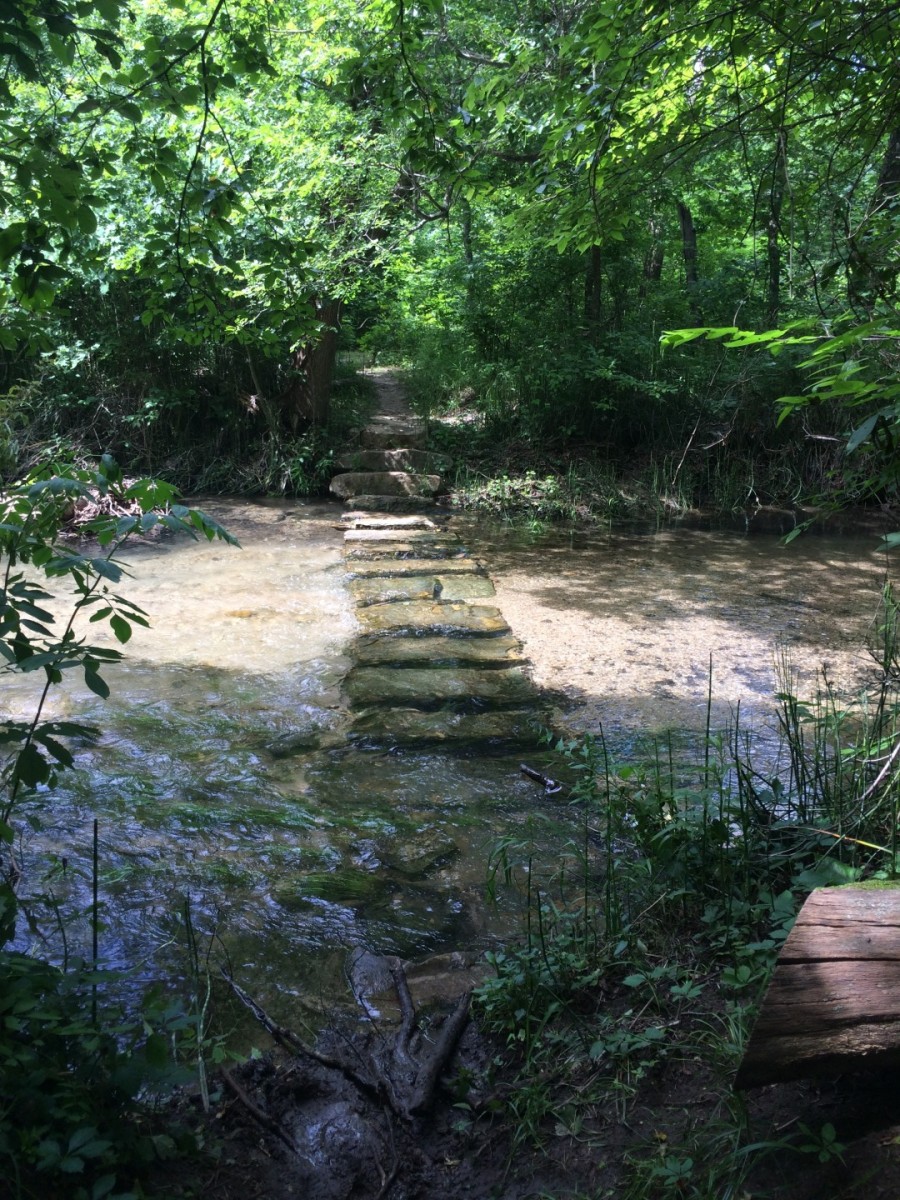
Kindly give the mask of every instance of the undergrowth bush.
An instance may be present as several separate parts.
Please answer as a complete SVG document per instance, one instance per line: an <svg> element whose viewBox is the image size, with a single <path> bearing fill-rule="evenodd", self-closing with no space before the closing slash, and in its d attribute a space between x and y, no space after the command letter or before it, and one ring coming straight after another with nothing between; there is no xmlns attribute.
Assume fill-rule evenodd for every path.
<svg viewBox="0 0 900 1200"><path fill-rule="evenodd" d="M96 468L43 469L6 491L0 501L0 675L33 675L36 695L34 712L25 719L3 718L0 728L0 845L0 1171L5 1195L18 1200L125 1200L142 1194L136 1181L148 1163L183 1151L169 1131L155 1132L148 1118L151 1097L188 1078L183 1062L201 1063L206 1052L221 1053L207 1038L202 990L195 982L192 1005L149 991L127 1017L120 1005L122 975L104 969L99 951L101 916L97 898L97 834L95 826L92 872L94 901L90 915L94 954L87 960L69 956L67 934L50 885L28 877L18 851L23 828L40 828L44 806L60 772L74 767L73 746L95 743L100 731L77 721L48 720L44 714L49 693L69 673L79 673L90 690L104 698L110 691L103 672L122 652L89 641L86 630L106 622L119 645L129 642L134 624L147 625L143 611L113 590L124 574L115 554L125 539L158 530L235 541L204 513L177 504L172 486L147 479L126 485L119 467L106 455ZM60 536L79 508L99 513L82 528L97 540L75 543ZM59 960L47 957L46 923L63 936ZM68 611L59 623L47 606L62 589L68 589ZM194 978L199 977L199 961L194 954Z"/></svg>
<svg viewBox="0 0 900 1200"><path fill-rule="evenodd" d="M900 647L897 604L888 587L870 650L878 669L876 683L861 695L841 701L826 676L813 700L800 700L793 691L789 662L783 664L780 703L781 751L754 767L751 744L736 729L720 736L708 727L700 758L681 762L666 743L649 762L615 763L600 737L557 743L558 778L566 778L581 832L552 878L536 883L539 848L526 839L499 844L490 863L489 893L511 890L522 898L524 940L490 956L495 975L475 993L479 1020L498 1045L495 1107L512 1126L515 1145L542 1146L562 1133L603 1146L611 1112L622 1121L639 1100L654 1108L659 1137L650 1145L633 1138L618 1185L597 1195L686 1196L707 1200L742 1196L745 1182L763 1158L777 1152L814 1155L823 1163L843 1151L832 1126L751 1142L747 1108L730 1084L775 960L806 895L815 887L899 876L898 817L900 813ZM698 1113L668 1123L657 1107L668 1064L694 1063L706 1096Z"/></svg>

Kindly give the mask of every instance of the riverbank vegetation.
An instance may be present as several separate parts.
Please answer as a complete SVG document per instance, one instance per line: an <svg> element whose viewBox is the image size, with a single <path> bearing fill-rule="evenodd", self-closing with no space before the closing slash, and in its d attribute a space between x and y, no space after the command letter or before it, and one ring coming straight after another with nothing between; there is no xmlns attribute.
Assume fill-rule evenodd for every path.
<svg viewBox="0 0 900 1200"><path fill-rule="evenodd" d="M339 348L407 367L410 389L424 412L459 411L484 423L483 453L472 462L462 439L463 499L493 506L507 457L564 492L570 516L616 496L616 488L567 487L571 479L599 470L659 506L788 506L803 496L890 503L894 485L898 155L895 23L891 6L823 5L780 14L716 6L495 5L490 14L439 3L342 5L163 4L84 0L73 8L12 3L2 21L6 67L0 109L9 136L2 167L4 229L0 245L0 454L7 474L47 452L114 453L127 470L158 473L186 488L309 493L324 488L328 458L354 418L355 386L334 379Z"/></svg>

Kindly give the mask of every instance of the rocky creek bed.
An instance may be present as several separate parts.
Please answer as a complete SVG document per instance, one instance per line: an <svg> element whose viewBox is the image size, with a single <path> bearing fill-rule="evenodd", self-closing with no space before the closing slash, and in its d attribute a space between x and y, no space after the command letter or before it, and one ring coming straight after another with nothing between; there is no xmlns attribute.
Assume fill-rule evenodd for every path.
<svg viewBox="0 0 900 1200"><path fill-rule="evenodd" d="M297 1035L222 1080L207 1132L221 1152L215 1166L164 1178L163 1195L255 1196L518 1198L575 1191L622 1195L624 1152L663 1126L673 1140L696 1119L715 1119L712 1080L697 1063L667 1069L636 1102L626 1128L611 1108L595 1113L584 1139L554 1136L540 1156L522 1149L510 1159L510 1132L492 1120L492 1099L513 1083L500 1072L489 1085L476 1083L496 1051L469 1022L463 1029L424 1109L390 1097L392 1075L408 1093L455 1005L484 972L483 954L520 930L520 907L511 894L486 904L486 864L498 840L519 844L519 866L539 846L534 882L560 865L576 825L565 803L518 770L552 699L572 726L606 732L615 753L628 753L638 729L703 729L711 652L714 660L714 725L730 719L740 698L746 719L769 723L779 647L787 647L802 686L813 685L824 648L832 677L851 684L871 669L864 647L886 568L875 538L804 540L791 547L736 531L669 529L539 537L450 517L401 481L400 495L356 494L342 512L334 506L210 503L211 511L248 543L246 553L168 543L134 552L128 592L153 614L155 629L135 634L129 664L112 680L117 713L76 687L59 695L59 715L75 711L109 731L98 753L79 753L79 772L30 841L32 862L48 851L88 861L90 819L100 814L102 891L109 912L102 953L112 966L146 960L148 976L164 966L173 989L182 983L173 913L187 895L199 930L224 946L234 982L276 1029ZM870 1099L851 1087L785 1089L753 1101L762 1128L858 1108L863 1127ZM245 1045L272 1043L257 1014L221 980L216 1004ZM86 909L86 876L74 869L56 883L59 903ZM407 419L399 404L375 427L373 440L394 449ZM786 1183L785 1200L821 1196L822 1172ZM350 1049L368 1082L362 1089L331 1063ZM401 455L390 462L392 477L441 466ZM422 1042L398 997L395 973L402 965ZM347 959L363 952L375 981L362 988ZM604 990L603 1005L625 1007L630 997ZM185 1115L198 1121L197 1100L183 1097ZM862 1137L859 1160L875 1144Z"/></svg>
<svg viewBox="0 0 900 1200"><path fill-rule="evenodd" d="M390 447L391 437L410 433L410 418L394 393L392 411L372 440L378 444L334 490L355 509L345 517L344 554L359 630L349 649L352 664L342 685L351 715L346 735L363 751L409 752L429 748L485 754L534 744L534 724L549 721L548 688L577 729L609 729L622 747L626 728L675 725L698 730L708 707L716 724L735 719L737 701L749 688L752 719L764 721L779 668L796 687L814 687L817 665L791 657L806 641L829 652L829 677L848 687L864 678L866 626L855 599L868 586L874 613L883 564L877 557L840 575L828 598L846 620L836 637L821 639L822 592L815 586L822 563L802 552L795 567L806 583L786 596L782 582L758 584L750 571L744 591L760 640L746 639L744 607L720 603L703 572L687 571L676 533L671 542L679 575L670 577L651 540L630 561L612 537L569 541L566 565L554 579L546 561L566 545L549 538L529 565L528 544L420 509L440 485L436 477L411 478L412 452ZM626 1123L601 1106L574 1138L563 1125L539 1154L528 1153L507 1124L495 1127L489 1115L502 1092L520 1086L514 1076L487 1069L495 1050L467 1018L469 989L485 974L477 955L428 960L422 969L439 994L415 998L414 964L354 949L349 960L348 985L359 1011L343 1013L312 1047L277 1025L244 996L281 1049L278 1056L228 1077L220 1116L229 1128L233 1162L221 1195L306 1196L334 1200L435 1197L510 1200L547 1195L623 1196L628 1184L628 1154L655 1136L660 1147L683 1140L698 1121L717 1120L718 1084L700 1061L670 1068L637 1093ZM789 1128L801 1114L814 1124L839 1111L843 1129L850 1113L862 1132L890 1121L895 1109L852 1083L826 1087L794 1085L752 1098L751 1107L758 1128ZM798 1200L839 1194L878 1136L866 1131L844 1161L813 1170L760 1172L759 1183L769 1195ZM596 1000L628 1017L629 993L604 981ZM642 626L664 625L656 664ZM698 662L697 628L687 644L678 634L686 620L698 626L705 653ZM500 560L499 601L487 568ZM881 1165L888 1190L896 1174L890 1162ZM773 612L787 617L773 639ZM716 688L710 699L710 657ZM512 539L510 565L502 561Z"/></svg>

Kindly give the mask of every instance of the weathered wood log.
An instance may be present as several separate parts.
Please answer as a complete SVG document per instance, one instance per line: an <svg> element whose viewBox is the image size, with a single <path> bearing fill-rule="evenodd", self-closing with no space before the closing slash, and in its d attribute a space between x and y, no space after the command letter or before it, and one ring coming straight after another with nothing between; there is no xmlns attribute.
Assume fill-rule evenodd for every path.
<svg viewBox="0 0 900 1200"><path fill-rule="evenodd" d="M733 1086L741 1089L794 1079L884 1068L900 1064L900 887L892 885L854 885L816 890L808 897L782 950Z"/></svg>

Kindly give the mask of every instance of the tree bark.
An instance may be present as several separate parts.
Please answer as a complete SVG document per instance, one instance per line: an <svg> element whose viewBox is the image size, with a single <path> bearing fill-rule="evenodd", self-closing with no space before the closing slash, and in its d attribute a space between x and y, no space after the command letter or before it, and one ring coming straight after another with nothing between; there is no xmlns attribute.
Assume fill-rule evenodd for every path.
<svg viewBox="0 0 900 1200"><path fill-rule="evenodd" d="M697 252L697 241L696 230L690 208L681 200L676 202L680 221L682 241L682 249L685 272L685 279L687 294L691 310L695 319L699 320L699 308L697 300L698 281Z"/></svg>
<svg viewBox="0 0 900 1200"><path fill-rule="evenodd" d="M740 1090L794 1079L842 1074L853 1070L896 1069L900 1061L900 888L889 884L875 889L857 886L818 888L808 897L782 949L733 1086Z"/></svg>
<svg viewBox="0 0 900 1200"><path fill-rule="evenodd" d="M769 211L767 226L767 252L768 274L767 305L767 323L770 329L777 327L780 313L781 279L781 253L780 238L781 214L787 179L787 130L781 129L777 133L775 156L772 171Z"/></svg>
<svg viewBox="0 0 900 1200"><path fill-rule="evenodd" d="M591 338L594 342L599 334L602 306L602 257L601 248L597 245L593 245L590 250L585 279L584 316Z"/></svg>
<svg viewBox="0 0 900 1200"><path fill-rule="evenodd" d="M662 239L662 223L659 217L653 215L648 222L648 228L651 240L644 257L642 276L638 294L640 299L645 298L648 289L647 284L658 283L661 277L664 258L664 249Z"/></svg>
<svg viewBox="0 0 900 1200"><path fill-rule="evenodd" d="M859 231L850 235L847 263L847 282L848 298L853 309L863 309L870 317L878 299L890 296L895 292L900 263L897 247L897 233L900 222L900 127L891 132L879 175Z"/></svg>
<svg viewBox="0 0 900 1200"><path fill-rule="evenodd" d="M296 373L295 379L285 396L284 408L291 431L295 432L304 423L319 427L328 420L336 354L341 302L333 299L321 301L316 298L314 302L316 317L322 327L318 337L300 347L293 355L292 365Z"/></svg>

